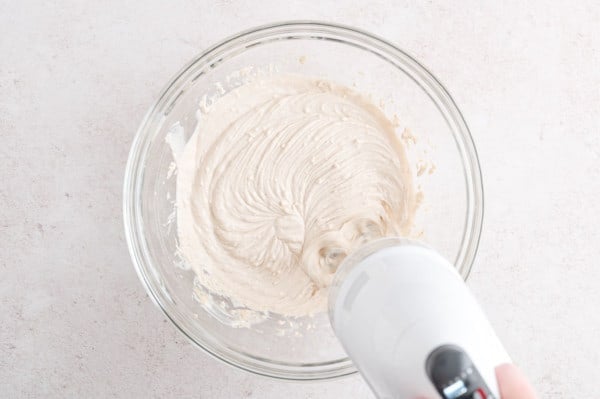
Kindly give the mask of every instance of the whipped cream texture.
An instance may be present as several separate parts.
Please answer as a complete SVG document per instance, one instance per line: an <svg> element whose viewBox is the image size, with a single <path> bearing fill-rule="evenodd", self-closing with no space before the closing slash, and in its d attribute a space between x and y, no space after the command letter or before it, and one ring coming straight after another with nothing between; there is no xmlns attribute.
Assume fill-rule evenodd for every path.
<svg viewBox="0 0 600 399"><path fill-rule="evenodd" d="M200 119L196 130L177 162L177 219L180 253L196 274L200 283L209 290L229 298L237 306L291 316L302 316L326 310L327 291L337 267L346 255L368 241L385 236L406 236L409 232L416 206L414 187L404 148L396 136L395 128L379 108L357 92L330 82L293 75L282 75L245 84L219 98Z"/></svg>

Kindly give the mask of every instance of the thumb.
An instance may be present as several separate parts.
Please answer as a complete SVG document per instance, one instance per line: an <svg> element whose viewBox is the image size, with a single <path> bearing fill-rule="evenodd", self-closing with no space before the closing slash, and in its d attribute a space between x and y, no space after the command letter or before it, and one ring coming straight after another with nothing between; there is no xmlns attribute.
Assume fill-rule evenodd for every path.
<svg viewBox="0 0 600 399"><path fill-rule="evenodd" d="M517 367L512 364L504 364L496 367L496 376L500 391L501 399L537 399L538 397L525 377Z"/></svg>

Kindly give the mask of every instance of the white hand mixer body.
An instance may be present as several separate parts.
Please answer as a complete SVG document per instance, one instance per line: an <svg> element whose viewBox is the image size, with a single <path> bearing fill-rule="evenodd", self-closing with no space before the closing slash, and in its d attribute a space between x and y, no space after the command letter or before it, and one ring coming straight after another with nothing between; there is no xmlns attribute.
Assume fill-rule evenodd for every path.
<svg viewBox="0 0 600 399"><path fill-rule="evenodd" d="M390 238L372 242L345 259L336 274L329 298L329 313L332 326L344 348L377 397L384 399L392 398L405 399L425 398L432 399L500 399L495 373L496 366L511 361L483 312L455 268L438 253L418 243L401 239Z"/></svg>

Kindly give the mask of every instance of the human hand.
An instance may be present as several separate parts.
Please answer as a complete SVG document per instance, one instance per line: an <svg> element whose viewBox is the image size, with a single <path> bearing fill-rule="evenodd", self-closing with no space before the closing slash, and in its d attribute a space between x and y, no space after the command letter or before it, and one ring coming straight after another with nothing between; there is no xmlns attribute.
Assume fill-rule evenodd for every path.
<svg viewBox="0 0 600 399"><path fill-rule="evenodd" d="M496 368L496 377L500 392L500 399L537 399L538 397L527 380L517 367L512 364L504 364Z"/></svg>

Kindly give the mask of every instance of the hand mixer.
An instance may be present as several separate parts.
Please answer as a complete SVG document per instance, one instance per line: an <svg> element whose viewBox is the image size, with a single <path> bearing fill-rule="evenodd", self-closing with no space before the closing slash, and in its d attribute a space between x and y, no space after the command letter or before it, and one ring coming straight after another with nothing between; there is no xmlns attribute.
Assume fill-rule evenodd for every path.
<svg viewBox="0 0 600 399"><path fill-rule="evenodd" d="M334 331L348 354L377 397L384 399L440 399L500 399L495 373L496 366L511 361L475 299L454 267L435 251L421 244L403 239L387 238L366 245L345 259L336 273L329 297L329 315Z"/></svg>

